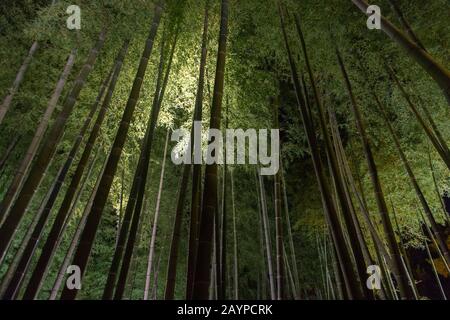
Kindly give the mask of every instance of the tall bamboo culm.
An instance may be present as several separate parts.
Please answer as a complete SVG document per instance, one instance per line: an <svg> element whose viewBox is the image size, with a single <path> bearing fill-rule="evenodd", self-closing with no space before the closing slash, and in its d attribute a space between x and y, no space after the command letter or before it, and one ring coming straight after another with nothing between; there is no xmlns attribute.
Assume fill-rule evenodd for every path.
<svg viewBox="0 0 450 320"><path fill-rule="evenodd" d="M94 199L92 207L88 217L83 231L80 237L80 243L74 255L73 263L79 266L83 276L92 247L95 236L109 193L122 152L125 141L127 137L128 131L139 97L145 74L152 51L155 38L157 33L163 10L163 1L159 1L156 5L153 20L136 75L115 139L104 171L99 186L98 191ZM77 294L76 290L70 290L66 287L62 292L61 297L62 300L74 300Z"/></svg>

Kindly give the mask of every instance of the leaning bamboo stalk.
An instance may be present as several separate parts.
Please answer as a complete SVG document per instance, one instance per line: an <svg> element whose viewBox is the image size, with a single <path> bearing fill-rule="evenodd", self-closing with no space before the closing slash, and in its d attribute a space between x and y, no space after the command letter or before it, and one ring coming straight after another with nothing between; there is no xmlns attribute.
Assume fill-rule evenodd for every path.
<svg viewBox="0 0 450 320"><path fill-rule="evenodd" d="M124 203L125 183L125 169L126 165L124 164L123 163L121 178L121 187L119 205L119 214L117 219L116 234L116 247L118 242L123 216Z"/></svg>
<svg viewBox="0 0 450 320"><path fill-rule="evenodd" d="M146 277L144 293L144 300L148 300L149 295L151 275L151 271L153 266L153 261L155 249L155 245L157 232L158 223L160 210L160 206L163 187L165 169L169 138L170 130L167 130L165 145L164 150L162 166L159 186L154 217L154 221L153 224L149 250Z"/></svg>
<svg viewBox="0 0 450 320"><path fill-rule="evenodd" d="M430 55L411 40L388 20L381 15L381 28L387 35L407 52L437 83L446 94L450 93L450 72ZM371 15L371 12L367 10L369 6L365 0L351 0L364 14Z"/></svg>
<svg viewBox="0 0 450 320"><path fill-rule="evenodd" d="M293 298L294 297L295 299L296 293L296 289L294 281L292 272L288 259L285 246L283 246L283 256L284 264L286 267L287 277L289 286L291 289L291 293Z"/></svg>
<svg viewBox="0 0 450 320"><path fill-rule="evenodd" d="M8 189L0 205L0 219L5 216L13 203L14 199L21 187L32 163L32 161L38 150L40 144L48 127L51 118L57 106L57 104L65 86L66 82L74 64L77 51L75 48L69 56L63 71L57 83L54 91L48 103L45 111L30 143L27 150L22 158Z"/></svg>
<svg viewBox="0 0 450 320"><path fill-rule="evenodd" d="M422 128L437 151L446 165L450 169L450 152L447 150L445 150L445 146L442 146L438 139L432 130L428 126L415 105L408 94L391 67L388 67L387 69L391 77L401 92L411 110L416 117Z"/></svg>
<svg viewBox="0 0 450 320"><path fill-rule="evenodd" d="M30 64L32 59L39 47L38 41L34 41L28 53L21 66L9 91L7 95L3 100L0 106L0 125L1 125L5 117L11 106L12 101L15 95L18 91L19 87L23 80L26 72Z"/></svg>
<svg viewBox="0 0 450 320"><path fill-rule="evenodd" d="M267 280L267 269L265 260L264 241L263 217L262 212L262 202L260 192L258 174L255 170L255 182L257 201L258 212L259 232L260 255L262 262L260 267L261 269L261 274L262 278L261 285L261 292L260 299L265 299L267 292L267 286L266 288Z"/></svg>
<svg viewBox="0 0 450 320"><path fill-rule="evenodd" d="M130 271L127 277L125 285L124 294L125 296L125 291L128 290L129 297L132 299L133 289L135 284L134 283L137 276L138 266L139 268L140 261L138 253L134 250L131 258L130 267ZM142 243L143 239L143 231L144 223L140 223L137 231L136 238L137 239L136 244L136 249L140 248L140 244ZM148 208L149 202L144 198L144 202L142 210L144 214L148 212Z"/></svg>
<svg viewBox="0 0 450 320"><path fill-rule="evenodd" d="M126 288L127 293L130 300L133 298L133 294L136 283L137 275L140 263L140 261L139 256L137 252L133 252L132 261L130 265L130 273L127 279ZM142 243L143 235L144 232L142 231L144 224L145 223L141 223L139 226L137 233L137 247L138 249L141 243ZM148 203L149 202L144 199L144 203L143 212L146 213L148 212Z"/></svg>
<svg viewBox="0 0 450 320"><path fill-rule="evenodd" d="M98 190L100 179L102 175L105 168L107 158L105 158L104 163L101 169L95 185L87 202L85 208L79 221L75 232L73 236L70 244L68 248L63 261L57 273L57 276L51 290L49 300L54 300L56 299L66 274L66 271L71 261L72 257L80 238L83 229L85 225L88 214L92 207L93 201Z"/></svg>
<svg viewBox="0 0 450 320"><path fill-rule="evenodd" d="M280 300L284 299L285 293L284 283L285 277L284 270L285 268L283 256L283 250L284 246L283 241L283 232L282 209L281 181L281 174L279 169L274 178L274 199L275 221L276 245L276 281L277 299ZM279 98L277 98L272 101L272 106L274 109L273 123L275 128L279 128L279 121L278 117L279 111L278 112L279 104ZM280 161L280 155L276 154L276 155Z"/></svg>
<svg viewBox="0 0 450 320"><path fill-rule="evenodd" d="M52 260L56 252L61 245L64 239L64 235L71 219L77 208L78 204L86 190L89 181L95 168L96 162L97 164L97 159L100 154L100 149L94 156L90 164L86 174L81 184L81 188L77 192L77 194L67 216L59 235L54 248L51 254L51 257L48 263L48 265L44 272L42 276L42 280L40 284L36 293L36 296L38 296L47 277L51 266Z"/></svg>
<svg viewBox="0 0 450 320"><path fill-rule="evenodd" d="M424 103L419 97L419 104L432 129L435 134L437 140L448 157L450 157L450 150L447 143L442 134L440 129L438 127L429 111L427 105L426 107Z"/></svg>
<svg viewBox="0 0 450 320"><path fill-rule="evenodd" d="M266 196L263 179L261 175L257 172L261 198L262 215L262 219L264 232L264 238L265 242L266 252L268 271L270 290L270 295L272 300L276 300L276 286L274 277L272 257L272 249L269 223L267 209L267 205Z"/></svg>
<svg viewBox="0 0 450 320"><path fill-rule="evenodd" d="M318 233L317 230L315 235L316 241L317 256L319 261L320 268L320 272L322 283L322 288L325 292L326 290L326 280L325 273L326 275L325 267L323 259L322 251Z"/></svg>
<svg viewBox="0 0 450 320"><path fill-rule="evenodd" d="M332 290L332 283L328 280L329 278L328 256L327 249L327 242L328 244L327 238L327 234L328 233L324 232L324 243L323 248L324 254L325 268L326 274L325 272L327 287L327 298L330 299Z"/></svg>
<svg viewBox="0 0 450 320"><path fill-rule="evenodd" d="M234 299L237 300L239 299L239 285L238 262L238 240L237 236L236 217L235 195L234 188L234 181L233 170L231 170L230 173L230 181L232 206L233 218L233 252L234 258L233 269L234 275L233 273L234 283Z"/></svg>
<svg viewBox="0 0 450 320"><path fill-rule="evenodd" d="M284 171L282 166L280 166L281 174L281 182L283 197L283 202L285 211L287 231L288 235L289 246L291 258L292 270L294 281L294 298L299 300L300 296L300 283L296 257L294 244L292 230L287 194L286 189L286 184L284 176Z"/></svg>
<svg viewBox="0 0 450 320"><path fill-rule="evenodd" d="M226 160L226 156L224 159L222 181L222 188L221 219L220 252L220 276L218 286L219 291L218 298L219 300L223 300L227 298L227 275L228 271L227 260L227 249L228 245L227 236L228 225L227 202L227 177L228 169ZM226 100L225 130L227 129L229 124L229 98L227 95ZM225 153L226 140L226 136L225 139L224 151Z"/></svg>

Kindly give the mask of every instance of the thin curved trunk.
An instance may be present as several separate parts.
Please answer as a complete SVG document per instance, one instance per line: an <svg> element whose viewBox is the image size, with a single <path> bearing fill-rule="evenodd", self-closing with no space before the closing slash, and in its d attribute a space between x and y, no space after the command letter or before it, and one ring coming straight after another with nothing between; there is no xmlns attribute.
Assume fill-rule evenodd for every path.
<svg viewBox="0 0 450 320"><path fill-rule="evenodd" d="M133 84L128 101L123 114L105 169L100 182L99 189L93 202L92 208L87 219L85 227L80 238L80 244L77 249L74 256L73 263L79 266L83 276L88 261L97 229L103 212L122 152L125 141L127 137L128 131L139 97L150 56L152 52L154 41L157 33L163 10L161 0L156 5L152 24ZM75 300L78 291L66 288L65 287L60 298L64 300Z"/></svg>
<svg viewBox="0 0 450 320"><path fill-rule="evenodd" d="M300 283L296 257L294 244L292 232L292 228L290 220L290 215L287 195L285 178L284 177L284 171L282 165L280 166L281 174L281 185L283 194L284 212L285 210L287 232L288 234L289 247L291 258L292 270L294 282L294 299L300 299ZM289 261L289 259L286 260Z"/></svg>
<svg viewBox="0 0 450 320"><path fill-rule="evenodd" d="M258 299L263 301L266 297L267 293L266 281L267 283L267 274L265 254L264 247L264 232L263 225L262 206L262 202L260 193L259 182L257 175L259 174L255 170L255 183L257 200L258 212L259 232L260 254L262 261L260 268L261 268L261 281L260 285L261 289L260 288L261 293Z"/></svg>
<svg viewBox="0 0 450 320"><path fill-rule="evenodd" d="M66 83L68 77L74 64L77 50L75 48L69 56L63 71L57 83L54 91L49 101L46 109L37 128L26 152L22 159L13 179L0 205L0 219L6 215L11 206L18 191L19 191L31 165L32 161L38 150L40 144L48 127L50 121Z"/></svg>
<svg viewBox="0 0 450 320"><path fill-rule="evenodd" d="M210 274L209 269L211 262L211 255L212 237L214 226L213 222L218 210L217 191L218 187L217 174L217 163L206 165L202 209L200 221L199 238L196 267L195 272L193 294L193 299L208 299L208 293L210 281ZM224 79L226 59L228 31L228 18L229 0L221 0L221 16L219 42L214 90L211 112L210 129L220 129L221 123L221 113L224 88Z"/></svg>
<svg viewBox="0 0 450 320"><path fill-rule="evenodd" d="M23 185L23 187L10 211L10 213L0 228L0 257L3 257L15 231L21 221L27 207L44 175L44 174L50 163L51 158L54 153L62 135L68 119L73 109L91 71L97 58L98 54L104 43L105 39L105 32L102 31L95 45L91 50L87 59L75 82L74 86L67 98L61 111L55 121L28 176Z"/></svg>
<svg viewBox="0 0 450 320"><path fill-rule="evenodd" d="M259 185L261 199L262 215L262 219L264 234L267 261L269 282L270 288L270 294L271 300L276 300L276 288L274 276L273 271L272 250L269 221L268 218L267 208L266 195L262 176L257 172L257 176Z"/></svg>
<svg viewBox="0 0 450 320"><path fill-rule="evenodd" d="M276 242L277 264L277 300L283 300L285 292L284 283L284 272L283 247L283 223L281 220L281 192L279 175L277 174L275 177L275 220Z"/></svg>
<svg viewBox="0 0 450 320"><path fill-rule="evenodd" d="M232 201L233 223L233 241L234 247L233 245L234 251L233 250L234 259L233 268L234 275L233 273L234 283L234 300L238 300L239 298L239 277L238 268L239 264L238 259L238 242L237 237L236 216L235 197L234 188L234 184L233 171L230 171L230 177L231 197Z"/></svg>
<svg viewBox="0 0 450 320"><path fill-rule="evenodd" d="M126 165L124 164L122 168L121 181L120 203L119 206L119 215L117 219L116 234L116 247L118 242L122 221L123 219L124 200L125 186L125 169Z"/></svg>
<svg viewBox="0 0 450 320"><path fill-rule="evenodd" d="M26 57L21 66L9 91L7 95L2 102L0 106L0 125L1 125L5 117L11 106L12 101L15 95L18 91L19 87L23 80L26 72L34 55L38 49L39 45L37 41L34 41Z"/></svg>
<svg viewBox="0 0 450 320"><path fill-rule="evenodd" d="M351 109L354 116L359 133L364 152L365 157L368 165L372 183L379 212L392 256L391 268L398 285L400 292L401 299L410 299L413 297L407 281L401 260L401 256L392 226L384 195L379 177L378 172L363 122L361 113L352 89L350 81L341 56L337 48L336 51L337 56L340 67L351 102Z"/></svg>
<svg viewBox="0 0 450 320"><path fill-rule="evenodd" d="M406 51L437 83L446 95L450 95L450 72L430 55L411 40L388 20L381 15L381 28L389 37ZM363 13L370 16L371 12L367 12L368 4L365 0L351 0Z"/></svg>
<svg viewBox="0 0 450 320"><path fill-rule="evenodd" d="M98 96L91 110L91 112L85 122L69 155L63 171L58 180L59 184L54 190L52 197L47 204L45 214L49 214L53 206L63 182L74 159L78 149L97 109L107 88L108 90L92 130L89 138L71 181L62 205L59 209L35 267L24 294L24 299L34 299L40 287L45 271L50 264L62 229L66 220L73 200L83 175L86 166L88 162L102 123L111 101L112 96L128 46L128 41L125 42L115 63L114 63L108 76L103 83Z"/></svg>
<svg viewBox="0 0 450 320"><path fill-rule="evenodd" d="M283 238L282 205L281 184L281 175L280 168L274 177L274 194L275 228L276 250L276 299L281 300L285 298L285 289L284 285L285 277L284 271L285 268L283 255L284 255L283 251L284 247ZM274 116L273 117L273 123L275 128L279 129L279 110L280 106L279 97L275 98L277 99L272 99L272 104ZM279 163L281 163L280 155L277 155Z"/></svg>
<svg viewBox="0 0 450 320"><path fill-rule="evenodd" d="M362 298L361 289L353 270L350 254L346 246L343 233L327 182L325 177L318 147L313 123L305 103L305 98L303 94L298 75L297 68L292 55L287 35L284 18L280 2L278 3L280 19L283 36L291 71L291 75L294 85L298 106L310 149L313 160L314 169L319 187L320 192L323 203L326 219L329 224L333 238L333 242L336 247L337 254L342 271L344 280L350 299L356 298L357 299Z"/></svg>
<svg viewBox="0 0 450 320"><path fill-rule="evenodd" d="M221 222L222 216L220 211L221 205L219 204L220 194L218 187L217 205L217 211L215 212L214 223L214 235L213 233L214 240L213 247L214 245L213 252L214 250L213 257L213 277L211 282L214 290L214 299L218 300L218 292L222 291L221 284L222 286L221 279L222 266L221 259L221 234L222 234L221 230L222 226ZM218 186L220 185L220 177L218 177Z"/></svg>
<svg viewBox="0 0 450 320"><path fill-rule="evenodd" d="M166 159L170 132L168 129L166 136L163 159L158 192L155 211L151 238L149 251L147 268L145 285L144 294L144 300L148 300L150 287L151 273L153 265L153 261L155 250L155 246L157 231L159 217L161 197L163 188Z"/></svg>
<svg viewBox="0 0 450 320"><path fill-rule="evenodd" d="M275 199L275 203L274 207L275 209L276 243L276 272L277 293L276 295L278 301L284 299L285 290L284 285L284 273L283 244L283 228L281 208L282 207L281 202L281 190L279 173L276 173L274 181Z"/></svg>
<svg viewBox="0 0 450 320"><path fill-rule="evenodd" d="M290 264L289 263L287 254L285 246L283 246L283 257L284 265L286 266L287 280L288 283L291 290L291 297L294 299L296 299L296 287Z"/></svg>
<svg viewBox="0 0 450 320"><path fill-rule="evenodd" d="M226 161L224 158L222 181L222 192L221 215L221 229L220 240L221 244L220 249L220 272L218 296L218 300L225 300L227 297L227 271L228 273L227 264L227 207L227 173L228 171ZM226 128L228 125L228 118L226 121ZM197 239L198 242L198 236Z"/></svg>

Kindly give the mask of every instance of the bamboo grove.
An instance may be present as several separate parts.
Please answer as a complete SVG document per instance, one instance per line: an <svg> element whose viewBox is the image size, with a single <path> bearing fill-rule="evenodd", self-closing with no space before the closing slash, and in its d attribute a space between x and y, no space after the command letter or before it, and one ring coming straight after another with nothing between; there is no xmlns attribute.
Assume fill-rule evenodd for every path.
<svg viewBox="0 0 450 320"><path fill-rule="evenodd" d="M235 300L244 299L296 300L305 299L358 300L447 300L450 296L450 125L450 90L448 14L450 7L446 0L418 1L380 0L373 3L381 7L380 29L368 28L367 19L374 18L365 0L303 0L239 1L233 0L43 1L0 4L1 71L0 82L0 298L6 300L139 299ZM176 164L173 149L192 160L197 157L195 150L213 142L213 137L201 133L201 142L194 138L198 122L206 129L220 130L228 147L226 129L278 129L280 134L279 169L274 175L262 175L263 164L230 164L224 145L213 151L212 157L224 156L224 162ZM74 3L81 9L81 30L66 28L66 8ZM181 127L191 134L177 145L172 135Z"/></svg>

